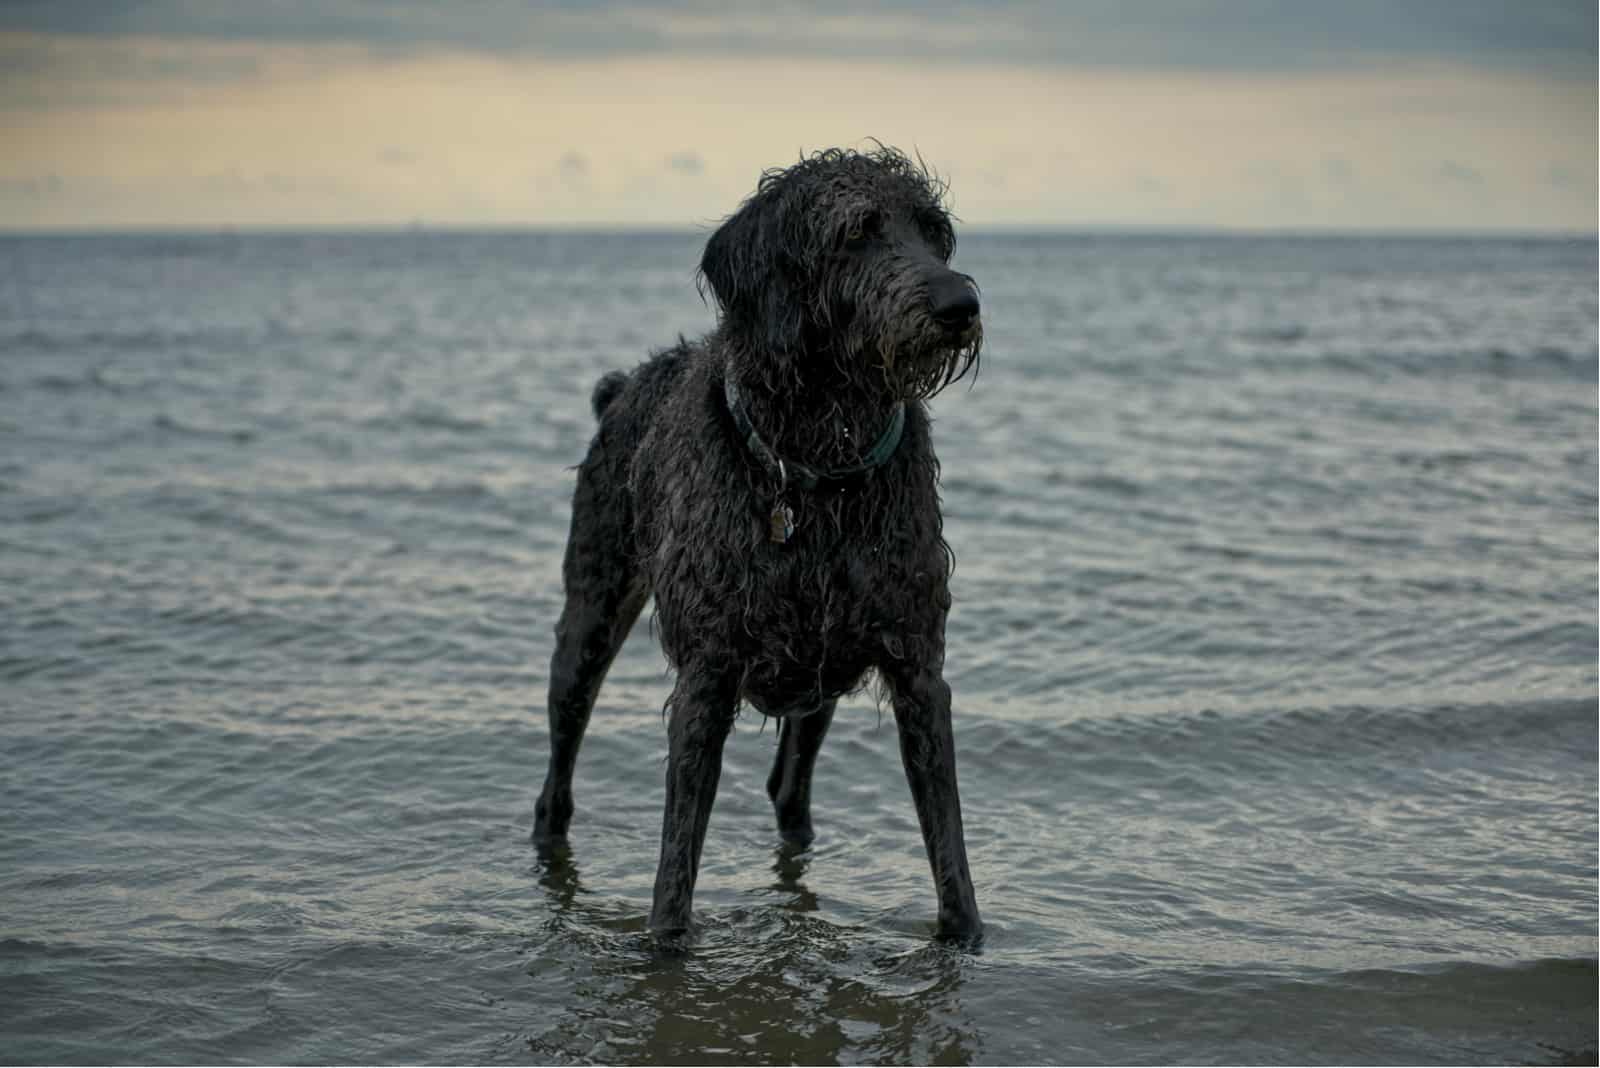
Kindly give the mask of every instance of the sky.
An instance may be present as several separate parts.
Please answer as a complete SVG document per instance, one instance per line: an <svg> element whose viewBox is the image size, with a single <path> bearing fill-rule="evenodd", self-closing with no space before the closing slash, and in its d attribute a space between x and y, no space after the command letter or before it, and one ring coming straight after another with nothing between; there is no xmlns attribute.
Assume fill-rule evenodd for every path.
<svg viewBox="0 0 1600 1068"><path fill-rule="evenodd" d="M950 204L966 225L1277 230L1594 232L1596 228L1596 3L1543 0L1127 0L752 3L300 0L8 0L0 5L0 229L305 226L707 226L733 211L764 170L830 145L865 147L871 137L918 154L951 184Z"/></svg>

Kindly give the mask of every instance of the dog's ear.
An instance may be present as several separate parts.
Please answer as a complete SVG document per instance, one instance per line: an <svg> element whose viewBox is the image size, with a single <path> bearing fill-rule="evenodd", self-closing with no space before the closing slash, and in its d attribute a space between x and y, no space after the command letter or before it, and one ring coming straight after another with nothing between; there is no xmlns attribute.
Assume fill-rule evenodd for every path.
<svg viewBox="0 0 1600 1068"><path fill-rule="evenodd" d="M723 315L735 315L760 282L751 275L760 271L763 240L758 221L759 212L755 203L746 203L738 212L726 219L707 241L699 268L699 280L709 287Z"/></svg>
<svg viewBox="0 0 1600 1068"><path fill-rule="evenodd" d="M785 224L792 211L782 199L757 193L709 237L700 264L699 279L716 300L723 322L737 331L756 337L764 350L776 354L798 351L801 347L803 302L794 297L794 278L798 269L794 253L795 239Z"/></svg>

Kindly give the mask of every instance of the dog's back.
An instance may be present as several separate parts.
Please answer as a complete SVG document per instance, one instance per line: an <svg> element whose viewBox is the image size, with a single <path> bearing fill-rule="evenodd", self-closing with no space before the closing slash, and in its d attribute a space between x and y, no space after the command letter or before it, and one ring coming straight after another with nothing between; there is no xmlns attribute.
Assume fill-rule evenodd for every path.
<svg viewBox="0 0 1600 1068"><path fill-rule="evenodd" d="M607 409L625 387L629 379L627 372L613 371L603 376L596 384L591 397L592 410L597 419L602 419Z"/></svg>

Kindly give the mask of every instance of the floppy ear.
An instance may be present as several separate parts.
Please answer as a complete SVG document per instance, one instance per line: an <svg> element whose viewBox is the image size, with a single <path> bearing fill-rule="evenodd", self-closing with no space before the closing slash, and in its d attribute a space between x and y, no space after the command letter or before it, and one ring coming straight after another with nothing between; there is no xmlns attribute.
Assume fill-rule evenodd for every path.
<svg viewBox="0 0 1600 1068"><path fill-rule="evenodd" d="M760 270L763 244L757 219L759 210L753 202L747 202L738 212L726 219L707 241L699 268L700 277L709 288L724 316L737 315L760 282L750 276Z"/></svg>
<svg viewBox="0 0 1600 1068"><path fill-rule="evenodd" d="M754 334L769 352L789 352L800 348L804 302L793 298L791 278L795 268L795 258L785 243L785 204L772 198L752 197L708 238L698 273L716 300L724 323L739 331Z"/></svg>

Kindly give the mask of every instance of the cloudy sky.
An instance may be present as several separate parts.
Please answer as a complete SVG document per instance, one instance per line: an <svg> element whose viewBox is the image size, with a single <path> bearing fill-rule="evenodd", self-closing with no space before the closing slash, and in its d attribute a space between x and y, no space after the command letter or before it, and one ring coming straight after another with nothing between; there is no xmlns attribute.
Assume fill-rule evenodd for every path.
<svg viewBox="0 0 1600 1068"><path fill-rule="evenodd" d="M762 170L814 149L875 138L919 153L952 183L952 204L968 225L1592 231L1596 228L1596 6L1593 0L1145 0L722 3L304 0L149 0L143 3L13 0L0 4L0 229L121 226L388 225L703 225L729 213Z"/></svg>

